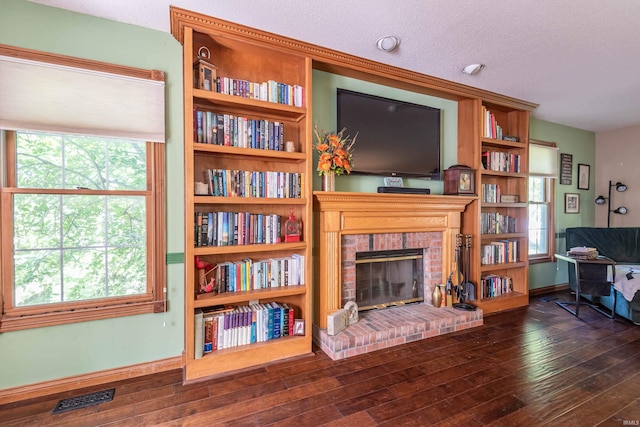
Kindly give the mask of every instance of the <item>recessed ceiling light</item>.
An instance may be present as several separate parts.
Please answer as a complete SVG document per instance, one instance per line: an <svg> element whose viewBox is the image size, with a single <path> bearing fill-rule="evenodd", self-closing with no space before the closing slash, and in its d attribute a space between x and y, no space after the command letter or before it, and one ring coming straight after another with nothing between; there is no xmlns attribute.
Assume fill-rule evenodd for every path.
<svg viewBox="0 0 640 427"><path fill-rule="evenodd" d="M400 38L393 36L384 36L379 38L376 42L377 48L383 51L388 52L394 50L400 43Z"/></svg>
<svg viewBox="0 0 640 427"><path fill-rule="evenodd" d="M462 69L462 72L469 75L473 75L478 73L485 68L485 64L472 64L467 66Z"/></svg>

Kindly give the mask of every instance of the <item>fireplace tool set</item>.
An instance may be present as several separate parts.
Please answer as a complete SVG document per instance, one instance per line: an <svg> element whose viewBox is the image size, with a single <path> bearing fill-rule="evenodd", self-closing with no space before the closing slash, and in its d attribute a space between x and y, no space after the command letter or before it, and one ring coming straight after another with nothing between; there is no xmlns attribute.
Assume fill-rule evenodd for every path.
<svg viewBox="0 0 640 427"><path fill-rule="evenodd" d="M467 301L475 299L475 284L469 280L470 274L470 261L471 235L465 235L465 243L463 249L462 242L462 234L457 234L456 239L457 283L455 286L451 281L451 275L448 281L447 287L451 286L451 292L455 294L458 301L452 305L454 308L467 311L473 311L477 308Z"/></svg>

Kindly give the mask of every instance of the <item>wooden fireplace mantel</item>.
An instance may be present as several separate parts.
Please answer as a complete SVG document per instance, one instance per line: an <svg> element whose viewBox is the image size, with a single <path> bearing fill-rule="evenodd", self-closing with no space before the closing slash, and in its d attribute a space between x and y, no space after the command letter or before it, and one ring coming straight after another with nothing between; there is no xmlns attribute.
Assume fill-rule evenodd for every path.
<svg viewBox="0 0 640 427"><path fill-rule="evenodd" d="M477 198L473 196L458 196L339 192L314 192L314 323L322 329L326 329L327 315L341 308L341 236L348 234L365 234L436 231L442 232L442 277L446 277L453 267L455 235L460 232L461 214L467 205Z"/></svg>

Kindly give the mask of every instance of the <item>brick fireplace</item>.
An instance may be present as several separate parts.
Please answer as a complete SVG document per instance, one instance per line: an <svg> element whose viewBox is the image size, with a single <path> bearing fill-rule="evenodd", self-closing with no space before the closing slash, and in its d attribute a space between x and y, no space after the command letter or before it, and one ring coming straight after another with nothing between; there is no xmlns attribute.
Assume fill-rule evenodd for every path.
<svg viewBox="0 0 640 427"><path fill-rule="evenodd" d="M358 254L367 253L372 253L412 249L421 250L422 260L421 270L422 274L418 281L423 291L419 293L424 296L427 301L431 301L431 293L433 286L442 283L441 268L442 242L442 232L410 232L406 233L348 234L341 237L342 262L341 271L341 306L350 301L356 301L360 307L363 307L356 294L356 258ZM404 286L410 286L406 282Z"/></svg>
<svg viewBox="0 0 640 427"><path fill-rule="evenodd" d="M314 192L314 342L334 360L453 331L482 325L482 311L464 312L450 308L434 308L431 303L431 291L434 285L442 284L453 268L455 235L459 233L461 214L473 198L456 196L333 192ZM424 302L361 313L359 322L333 337L326 334L327 315L343 307L345 303L356 299L355 261L357 252L415 248L423 250L423 276Z"/></svg>

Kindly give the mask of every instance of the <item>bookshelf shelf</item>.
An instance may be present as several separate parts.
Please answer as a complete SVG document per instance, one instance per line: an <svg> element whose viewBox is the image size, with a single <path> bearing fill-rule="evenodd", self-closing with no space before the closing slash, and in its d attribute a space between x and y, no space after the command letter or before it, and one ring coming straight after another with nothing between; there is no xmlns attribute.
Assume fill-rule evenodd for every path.
<svg viewBox="0 0 640 427"><path fill-rule="evenodd" d="M492 272L499 269L502 270L519 269L528 265L524 262L514 262L510 263L505 263L487 264L481 265L480 270L483 273Z"/></svg>
<svg viewBox="0 0 640 427"><path fill-rule="evenodd" d="M234 147L200 143L194 143L194 151L205 153L216 153L220 155L237 155L249 157L268 159L273 159L285 161L291 161L297 163L301 163L306 162L306 154L297 152L288 152Z"/></svg>
<svg viewBox="0 0 640 427"><path fill-rule="evenodd" d="M307 291L306 286L282 286L282 287L239 292L228 292L216 295L208 294L201 294L197 295L194 305L197 308L203 308L215 305L243 303L252 300L275 299L290 296L295 296L304 295Z"/></svg>
<svg viewBox="0 0 640 427"><path fill-rule="evenodd" d="M492 312L496 312L509 309L515 307L526 305L528 305L528 300L529 298L528 293L513 292L493 297L484 298L480 301L483 308Z"/></svg>
<svg viewBox="0 0 640 427"><path fill-rule="evenodd" d="M307 336L290 336L269 341L219 350L206 354L201 358L190 361L185 368L185 377L194 379L213 376L246 368L248 366L254 366L268 363L274 360L291 357L291 353L302 355L309 353L308 349L309 345Z"/></svg>
<svg viewBox="0 0 640 427"><path fill-rule="evenodd" d="M304 198L299 199L295 198L269 198L247 197L232 197L210 196L194 196L194 203L200 205L209 205L213 204L220 205L268 205L282 205L286 206L293 205L299 205L304 206L308 204L308 200Z"/></svg>
<svg viewBox="0 0 640 427"><path fill-rule="evenodd" d="M264 244L242 245L212 246L206 246L196 247L192 250L194 255L216 255L249 254L269 253L279 251L296 251L304 249L308 246L307 242L297 242L295 243L280 243Z"/></svg>
<svg viewBox="0 0 640 427"><path fill-rule="evenodd" d="M527 178L528 176L527 174L521 173L511 172L507 172L488 170L481 170L481 175L486 176L504 177L511 178Z"/></svg>
<svg viewBox="0 0 640 427"><path fill-rule="evenodd" d="M482 202L481 205L484 208L526 208L528 207L527 203L494 203Z"/></svg>
<svg viewBox="0 0 640 427"><path fill-rule="evenodd" d="M255 113L265 115L273 115L285 118L290 118L298 120L304 120L306 113L306 108L298 107L260 100L247 98L198 89L193 89L193 93L194 101L200 101L197 103L207 102L211 105L220 108L230 107L235 108L242 108L247 114Z"/></svg>
<svg viewBox="0 0 640 427"><path fill-rule="evenodd" d="M311 60L282 48L258 41L250 35L236 31L233 25L219 27L214 19L209 24L193 23L174 27L174 36L183 43L184 80L185 186L185 382L270 362L279 359L312 353L312 328L311 279L312 191L311 184L311 118L307 108L195 88L200 83L198 69L194 70L198 50L204 45L209 49L219 77L231 79L239 85L262 85L269 81L283 84L270 86L269 95L275 87L283 102L285 96L281 90L287 85L306 88L311 86ZM217 349L198 358L195 342L204 334L201 320L196 322L196 312L218 305L245 307L251 304L267 304L273 302L294 307L294 318L304 320L305 336L291 336L234 347ZM288 268L293 260L304 259L301 285L281 286L242 292L199 293L203 278L193 262L196 255L201 262L233 268L235 282L228 283L232 271L224 279L215 282L214 286L229 285L227 289L263 286L274 281L285 281L284 274L276 276L273 272ZM274 243L213 246L196 246L196 242L210 239L207 230L225 242L235 237L231 223L238 225L238 241L242 224L242 237L264 222L254 221L254 217L265 218L261 235L276 241L276 233L284 242L284 235L274 230L284 230L284 222L291 213L302 222L301 241L293 243ZM254 194L250 186L267 185L270 172L279 172L278 177L290 177L289 186L281 193L300 197L224 197L211 195L211 188ZM195 182L205 182L210 186L209 195L194 195ZM248 267L242 270L245 261L247 266L261 262L269 279ZM202 228L206 214L227 229L214 227ZM295 152L284 151L285 141L293 141ZM262 145L271 149L250 148ZM203 279L210 283L213 274ZM234 176L239 180L230 185ZM233 171L244 171L235 176ZM217 86L214 79L210 87Z"/></svg>
<svg viewBox="0 0 640 427"><path fill-rule="evenodd" d="M480 236L482 241L498 240L503 239L510 239L526 237L526 233L495 233L493 234L489 233L485 233Z"/></svg>
<svg viewBox="0 0 640 427"><path fill-rule="evenodd" d="M520 142L509 141L496 139L483 137L480 141L484 147L491 148L506 148L504 149L516 148L521 149L526 148L526 143Z"/></svg>

